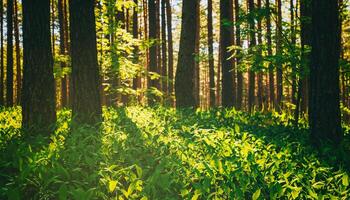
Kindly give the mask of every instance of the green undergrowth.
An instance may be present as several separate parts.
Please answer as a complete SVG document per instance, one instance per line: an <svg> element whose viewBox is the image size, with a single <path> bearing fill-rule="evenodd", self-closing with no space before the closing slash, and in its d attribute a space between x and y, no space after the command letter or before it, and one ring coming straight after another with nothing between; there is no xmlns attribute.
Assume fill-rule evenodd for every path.
<svg viewBox="0 0 350 200"><path fill-rule="evenodd" d="M24 134L20 129L21 120L20 108L2 109L0 115L0 129L1 133L0 144L0 199L140 199L144 200L151 199L254 199L350 199L349 172L349 143L347 135L342 147L336 149L326 146L317 151L309 145L308 134L303 121L300 128L292 128L290 119L287 114L257 113L251 115L233 110L224 110L198 111L186 110L178 111L168 108L127 107L118 109L104 108L104 121L99 129L83 126L70 131L70 110L61 110L58 115L57 130L49 136L49 144L48 138L31 133Z"/></svg>

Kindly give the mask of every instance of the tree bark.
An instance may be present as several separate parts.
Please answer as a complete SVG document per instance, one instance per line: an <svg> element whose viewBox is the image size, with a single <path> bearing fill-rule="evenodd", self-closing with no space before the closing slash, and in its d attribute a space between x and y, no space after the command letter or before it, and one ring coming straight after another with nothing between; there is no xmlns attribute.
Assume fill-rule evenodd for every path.
<svg viewBox="0 0 350 200"><path fill-rule="evenodd" d="M208 0L208 24L207 28L208 30L208 47L209 75L209 82L210 96L209 103L210 107L214 107L215 105L215 82L214 78L215 74L214 67L214 60L213 41L213 8L212 4L213 4L212 0Z"/></svg>
<svg viewBox="0 0 350 200"><path fill-rule="evenodd" d="M66 55L66 46L65 31L68 31L65 29L64 22L64 0L58 0L58 13L59 27L60 47L60 54L62 55ZM66 107L67 105L67 77L65 74L63 78L61 78L61 105L62 107ZM65 67L66 67L66 63L62 61L60 64L62 69Z"/></svg>
<svg viewBox="0 0 350 200"><path fill-rule="evenodd" d="M168 91L167 70L167 55L166 30L167 26L166 28L166 5L165 0L161 0L161 41L162 47L161 45L162 53L162 76L163 78L162 85L163 92L167 98L168 95Z"/></svg>
<svg viewBox="0 0 350 200"><path fill-rule="evenodd" d="M258 108L261 109L263 108L264 100L264 91L263 84L262 59L262 48L263 44L262 39L262 26L261 17L259 17L257 26L258 28L257 37L259 46L260 46L258 51L260 59L259 62L259 71L257 75L257 84L258 88L257 92L258 102ZM261 10L262 6L262 4L261 0L258 0L257 2L257 6L258 10Z"/></svg>
<svg viewBox="0 0 350 200"><path fill-rule="evenodd" d="M135 6L133 9L133 15L132 17L133 21L133 38L137 39L139 38L138 21L138 0L134 0ZM140 88L141 88L141 83L140 74L137 74L135 78L134 76L133 83L133 89L136 90ZM139 61L138 55L139 51L138 47L136 46L134 46L133 57L134 55L134 62L136 65Z"/></svg>
<svg viewBox="0 0 350 200"><path fill-rule="evenodd" d="M199 14L197 8L199 5L199 0L193 0L191 1L183 1L182 12L182 21L179 53L177 71L176 69L175 85L176 105L178 108L185 107L194 107L196 106L194 94L194 84L193 80L195 67L195 44L197 24L197 17Z"/></svg>
<svg viewBox="0 0 350 200"><path fill-rule="evenodd" d="M317 1L312 1L312 41L310 77L310 110L309 119L311 134L311 140L316 144L324 143L329 141L335 144L340 144L343 136L341 128L340 108L339 104L340 100L339 93L339 68L340 46L339 8L337 1L319 0Z"/></svg>
<svg viewBox="0 0 350 200"><path fill-rule="evenodd" d="M233 69L233 65L232 57L230 60L231 54L228 50L228 46L229 47L233 45L232 36L232 29L230 21L233 17L232 8L232 0L220 0L220 31L221 35L220 39L221 57L222 79L222 107L230 107L234 106L234 98L233 77L232 71Z"/></svg>
<svg viewBox="0 0 350 200"><path fill-rule="evenodd" d="M149 72L152 73L158 73L157 54L157 48L156 44L157 34L157 23L156 17L157 19L156 13L156 9L157 9L155 0L148 0L148 14L149 22L148 20L149 28L149 35L148 39L152 42L151 46L149 48ZM149 85L148 83L149 88L157 88L159 85L159 80L149 78ZM156 102L156 96L152 94L151 93L148 97L148 101L149 105L154 105Z"/></svg>
<svg viewBox="0 0 350 200"><path fill-rule="evenodd" d="M21 55L20 45L19 36L19 24L18 9L18 5L17 0L15 0L14 3L14 26L15 42L16 60L16 105L20 105L20 101L22 82L22 78L21 59L20 61Z"/></svg>
<svg viewBox="0 0 350 200"><path fill-rule="evenodd" d="M1 44L0 49L0 85L0 106L4 106L5 102L4 101L4 59L3 36L3 16L4 12L3 5L3 0L0 0L0 36L0 40Z"/></svg>
<svg viewBox="0 0 350 200"><path fill-rule="evenodd" d="M6 91L6 98L7 106L12 107L14 102L13 101L13 15L14 5L13 0L8 0L7 3L7 71L6 86L7 84Z"/></svg>
<svg viewBox="0 0 350 200"><path fill-rule="evenodd" d="M100 97L99 92L99 70L97 62L96 32L95 27L94 0L70 0L69 8L70 20L71 55L72 63L72 84L74 92L73 91L72 113L75 118L73 119L78 123L94 125L102 119L102 114Z"/></svg>
<svg viewBox="0 0 350 200"><path fill-rule="evenodd" d="M236 54L237 54L236 58L237 74L237 91L236 106L238 109L242 109L243 91L243 74L239 67L241 59L240 52L241 54L240 50L236 50ZM236 42L235 46L241 47L241 36L240 19L240 12L239 14L240 9L239 0L234 0L235 4L235 14Z"/></svg>
<svg viewBox="0 0 350 200"><path fill-rule="evenodd" d="M249 83L248 90L248 111L251 112L255 103L255 72L251 69L249 69L248 74L248 79ZM251 18L249 20L249 29L250 27L249 36L249 47L251 51L256 45L255 26L254 18L251 15ZM254 0L248 0L248 9L250 13L254 12Z"/></svg>
<svg viewBox="0 0 350 200"><path fill-rule="evenodd" d="M169 0L165 0L166 6L167 24L168 48L168 67L169 91L170 96L174 95L173 94L174 90L174 78L173 55L173 47L172 28L172 17L171 6ZM174 101L172 97L171 97L170 104L173 105L174 105Z"/></svg>
<svg viewBox="0 0 350 200"><path fill-rule="evenodd" d="M50 131L56 120L55 99L55 86L53 72L53 62L50 32L50 0L23 0L23 60L24 66L23 77L22 100L22 118L23 116L22 126L26 129L35 129L42 133L51 134L46 131Z"/></svg>
<svg viewBox="0 0 350 200"><path fill-rule="evenodd" d="M271 13L270 0L266 0L266 8L268 11L267 17L266 20L266 28L267 46L268 56L271 57L273 56L272 46L271 19ZM269 101L270 109L275 107L275 82L274 71L272 63L270 61L269 66Z"/></svg>
<svg viewBox="0 0 350 200"><path fill-rule="evenodd" d="M200 0L199 1L199 3L196 9L198 10L195 12L199 13L197 16L196 21L197 19L196 26L196 31L195 48L195 58L196 56L195 62L194 81L194 95L196 103L196 107L200 107L200 62L199 53L200 39Z"/></svg>
<svg viewBox="0 0 350 200"><path fill-rule="evenodd" d="M282 64L280 61L281 57L283 56L282 53L282 5L281 0L277 0L277 17L276 30L277 28L276 35L276 45L277 65L277 96L276 103L277 103L276 107L279 111L282 107L283 93L283 73Z"/></svg>
<svg viewBox="0 0 350 200"><path fill-rule="evenodd" d="M301 36L302 58L302 78L301 107L301 111L303 112L307 112L309 103L309 73L310 57L309 48L311 45L312 32L311 21L311 0L304 0L300 1L300 11Z"/></svg>

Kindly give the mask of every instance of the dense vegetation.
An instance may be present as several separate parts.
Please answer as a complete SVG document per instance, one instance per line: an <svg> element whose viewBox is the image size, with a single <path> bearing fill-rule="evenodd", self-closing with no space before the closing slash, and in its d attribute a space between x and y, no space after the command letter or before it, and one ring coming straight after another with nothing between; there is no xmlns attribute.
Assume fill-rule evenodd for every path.
<svg viewBox="0 0 350 200"><path fill-rule="evenodd" d="M0 174L1 186L1 199L19 199L30 196L36 199L111 199L115 197L119 199L276 199L350 199L349 172L349 162L348 158L350 138L346 136L347 148L324 148L318 153L311 147L306 128L295 128L290 125L289 115L276 113L264 114L260 113L248 114L231 109L215 109L208 111L178 110L163 108L126 107L117 109L105 108L103 114L105 120L100 131L90 127L81 127L71 132L69 126L71 122L69 110L59 111L57 131L50 135L50 143L46 143L48 138L36 135L24 136L20 130L20 108L3 109L1 113L1 169Z"/></svg>
<svg viewBox="0 0 350 200"><path fill-rule="evenodd" d="M108 0L0 0L0 199L151 199L332 199L350 199L349 173L350 169L350 42L350 2L345 0Z"/></svg>

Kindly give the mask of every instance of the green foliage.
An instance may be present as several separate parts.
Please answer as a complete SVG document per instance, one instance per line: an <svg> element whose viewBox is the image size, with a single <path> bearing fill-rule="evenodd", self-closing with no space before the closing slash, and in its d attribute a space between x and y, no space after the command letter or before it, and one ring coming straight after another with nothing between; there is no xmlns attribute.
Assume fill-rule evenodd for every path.
<svg viewBox="0 0 350 200"><path fill-rule="evenodd" d="M348 164L349 139L345 139L344 149L336 149L325 146L320 153L311 148L306 129L297 129L290 127L288 114L262 113L247 114L234 110L224 110L220 109L205 111L183 110L179 111L169 108L154 108L128 107L119 109L104 108L104 120L101 130L90 127L80 127L73 131L69 129L71 112L67 110L59 111L57 130L50 134L50 143L44 136L38 136L34 133L21 133L20 128L20 108L6 109L1 110L0 125L2 134L0 140L0 199L26 199L30 197L38 199L195 199L348 199L350 195ZM342 152L340 158L334 156Z"/></svg>

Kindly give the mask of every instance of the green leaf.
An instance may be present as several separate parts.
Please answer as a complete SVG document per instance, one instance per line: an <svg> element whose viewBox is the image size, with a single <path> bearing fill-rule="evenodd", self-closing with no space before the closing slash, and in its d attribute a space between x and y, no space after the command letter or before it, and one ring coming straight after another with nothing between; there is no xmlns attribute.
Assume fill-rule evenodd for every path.
<svg viewBox="0 0 350 200"><path fill-rule="evenodd" d="M345 187L349 186L348 174L347 176L346 172L342 177L342 183Z"/></svg>
<svg viewBox="0 0 350 200"><path fill-rule="evenodd" d="M195 190L195 193L191 199L192 200L197 200L201 194L202 193L198 190Z"/></svg>
<svg viewBox="0 0 350 200"><path fill-rule="evenodd" d="M61 186L59 190L59 200L66 200L67 198L68 193L68 189L66 185L65 184Z"/></svg>
<svg viewBox="0 0 350 200"><path fill-rule="evenodd" d="M109 187L109 192L113 192L115 190L117 183L117 181L111 180L110 182L109 180L108 189Z"/></svg>
<svg viewBox="0 0 350 200"><path fill-rule="evenodd" d="M259 189L255 191L252 197L252 200L257 200L260 196L261 190Z"/></svg>

